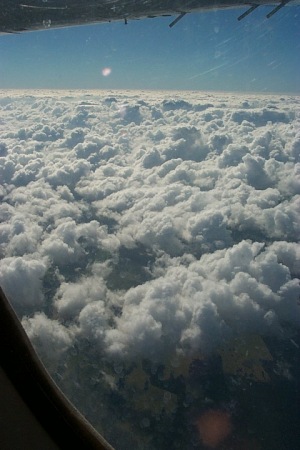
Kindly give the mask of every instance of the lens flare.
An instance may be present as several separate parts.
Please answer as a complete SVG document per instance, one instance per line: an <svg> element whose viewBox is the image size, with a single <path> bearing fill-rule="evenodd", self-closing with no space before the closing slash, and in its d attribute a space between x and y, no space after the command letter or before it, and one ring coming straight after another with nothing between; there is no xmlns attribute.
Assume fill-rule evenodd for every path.
<svg viewBox="0 0 300 450"><path fill-rule="evenodd" d="M112 71L110 67L106 67L102 69L102 75L106 77L110 75Z"/></svg>
<svg viewBox="0 0 300 450"><path fill-rule="evenodd" d="M233 428L230 416L228 413L221 410L209 410L202 414L198 420L197 418L196 424L202 441L204 445L210 448L215 448L225 440L231 433Z"/></svg>

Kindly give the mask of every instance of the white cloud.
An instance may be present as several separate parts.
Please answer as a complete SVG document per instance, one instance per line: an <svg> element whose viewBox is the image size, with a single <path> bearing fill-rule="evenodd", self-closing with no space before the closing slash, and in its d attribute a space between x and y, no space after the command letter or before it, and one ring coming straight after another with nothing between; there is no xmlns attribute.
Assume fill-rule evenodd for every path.
<svg viewBox="0 0 300 450"><path fill-rule="evenodd" d="M247 254L254 258L250 250L235 251L233 245L244 239L271 243L275 240L293 242L299 234L299 173L297 148L299 137L293 124L294 117L292 99L287 99L285 105L280 101L277 109L259 96L243 102L238 98L210 96L197 101L188 94L169 97L164 94L144 94L143 102L138 95L118 93L110 97L80 94L76 97L45 93L46 97L12 96L10 107L2 107L5 119L14 117L8 129L1 135L3 194L1 236L2 254L7 257L26 256L26 264L40 255L45 256L66 275L65 267L71 264L82 278L64 282L57 290L57 308L69 317L77 316L88 301L74 301L74 314L70 292L77 286L79 292L94 258L117 257L120 246L131 248L142 245L150 252L163 252L174 257L190 253L205 264L208 256L214 259L213 274L223 260L217 250L226 251L226 262L232 249L241 263ZM22 129L16 127L22 115ZM252 277L252 273L248 267L244 273ZM266 266L271 267L271 260L267 259Z"/></svg>
<svg viewBox="0 0 300 450"><path fill-rule="evenodd" d="M31 313L36 310L40 310L44 304L44 294L42 288L42 280L45 274L47 266L45 262L41 258L37 260L36 255L32 258L18 257L11 257L0 260L0 282L9 299L11 300L15 308L20 315Z"/></svg>
<svg viewBox="0 0 300 450"><path fill-rule="evenodd" d="M161 276L140 286L131 289L125 294L123 308L121 317L116 319L116 328L107 332L107 340L110 352L119 354L127 357L144 352L154 358L160 358L160 350L165 358L167 353L174 353L179 350L200 348L204 352L219 344L220 340L239 333L257 333L265 335L282 333L281 327L286 320L299 326L299 317L296 313L298 309L299 282L291 279L291 269L279 261L276 253L262 244L243 241L228 249L205 254L197 261L193 261L187 266L181 258L170 260L167 267ZM149 325L145 331L145 323Z"/></svg>
<svg viewBox="0 0 300 450"><path fill-rule="evenodd" d="M104 302L106 295L106 289L104 281L101 278L87 277L81 281L74 283L69 283L63 282L59 288L56 295L55 306L60 317L66 320L74 320L86 305L90 303L100 301L104 306Z"/></svg>
<svg viewBox="0 0 300 450"><path fill-rule="evenodd" d="M54 374L57 369L57 365L64 353L70 348L74 341L73 334L74 334L72 330L68 329L56 320L50 319L43 313L35 313L33 317L24 317L22 320L22 324L32 343L38 352L48 370L49 370Z"/></svg>

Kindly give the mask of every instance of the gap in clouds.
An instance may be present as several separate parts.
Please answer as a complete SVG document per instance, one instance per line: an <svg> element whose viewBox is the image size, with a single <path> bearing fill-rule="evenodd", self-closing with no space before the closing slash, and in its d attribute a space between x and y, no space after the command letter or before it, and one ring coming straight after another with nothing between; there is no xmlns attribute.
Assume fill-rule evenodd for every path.
<svg viewBox="0 0 300 450"><path fill-rule="evenodd" d="M205 448L205 442L218 442L214 448L297 449L295 422L298 416L295 393L299 382L299 293L300 170L299 97L196 92L96 91L7 91L0 93L0 282L16 310L26 331L54 379L99 431L117 448ZM209 435L207 419L222 421L226 429L220 442Z"/></svg>

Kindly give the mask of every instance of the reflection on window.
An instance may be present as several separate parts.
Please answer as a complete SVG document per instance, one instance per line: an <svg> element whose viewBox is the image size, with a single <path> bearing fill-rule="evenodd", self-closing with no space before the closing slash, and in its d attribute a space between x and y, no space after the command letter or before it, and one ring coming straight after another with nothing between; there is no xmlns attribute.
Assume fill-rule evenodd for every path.
<svg viewBox="0 0 300 450"><path fill-rule="evenodd" d="M299 243L299 96L290 94L234 93L194 91L106 91L2 91L0 97L1 116L0 131L0 218L0 283L10 297L26 331L54 379L73 402L116 449L227 449L296 450L299 413L296 397L299 381ZM113 76L114 68L104 63L99 76L106 80ZM221 65L211 73L220 77Z"/></svg>

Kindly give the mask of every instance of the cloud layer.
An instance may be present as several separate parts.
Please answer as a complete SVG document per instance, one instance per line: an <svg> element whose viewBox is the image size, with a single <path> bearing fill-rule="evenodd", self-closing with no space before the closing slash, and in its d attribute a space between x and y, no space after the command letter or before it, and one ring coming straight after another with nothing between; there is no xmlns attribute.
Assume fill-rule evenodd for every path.
<svg viewBox="0 0 300 450"><path fill-rule="evenodd" d="M1 93L0 154L0 282L16 309L29 336L54 373L58 373L62 358L83 350L120 367L143 358L160 365L170 357L191 357L200 352L207 356L226 342L240 335L254 334L287 338L299 329L300 225L300 133L299 98L205 93L127 92L12 92ZM114 384L108 370L101 367L106 386Z"/></svg>

